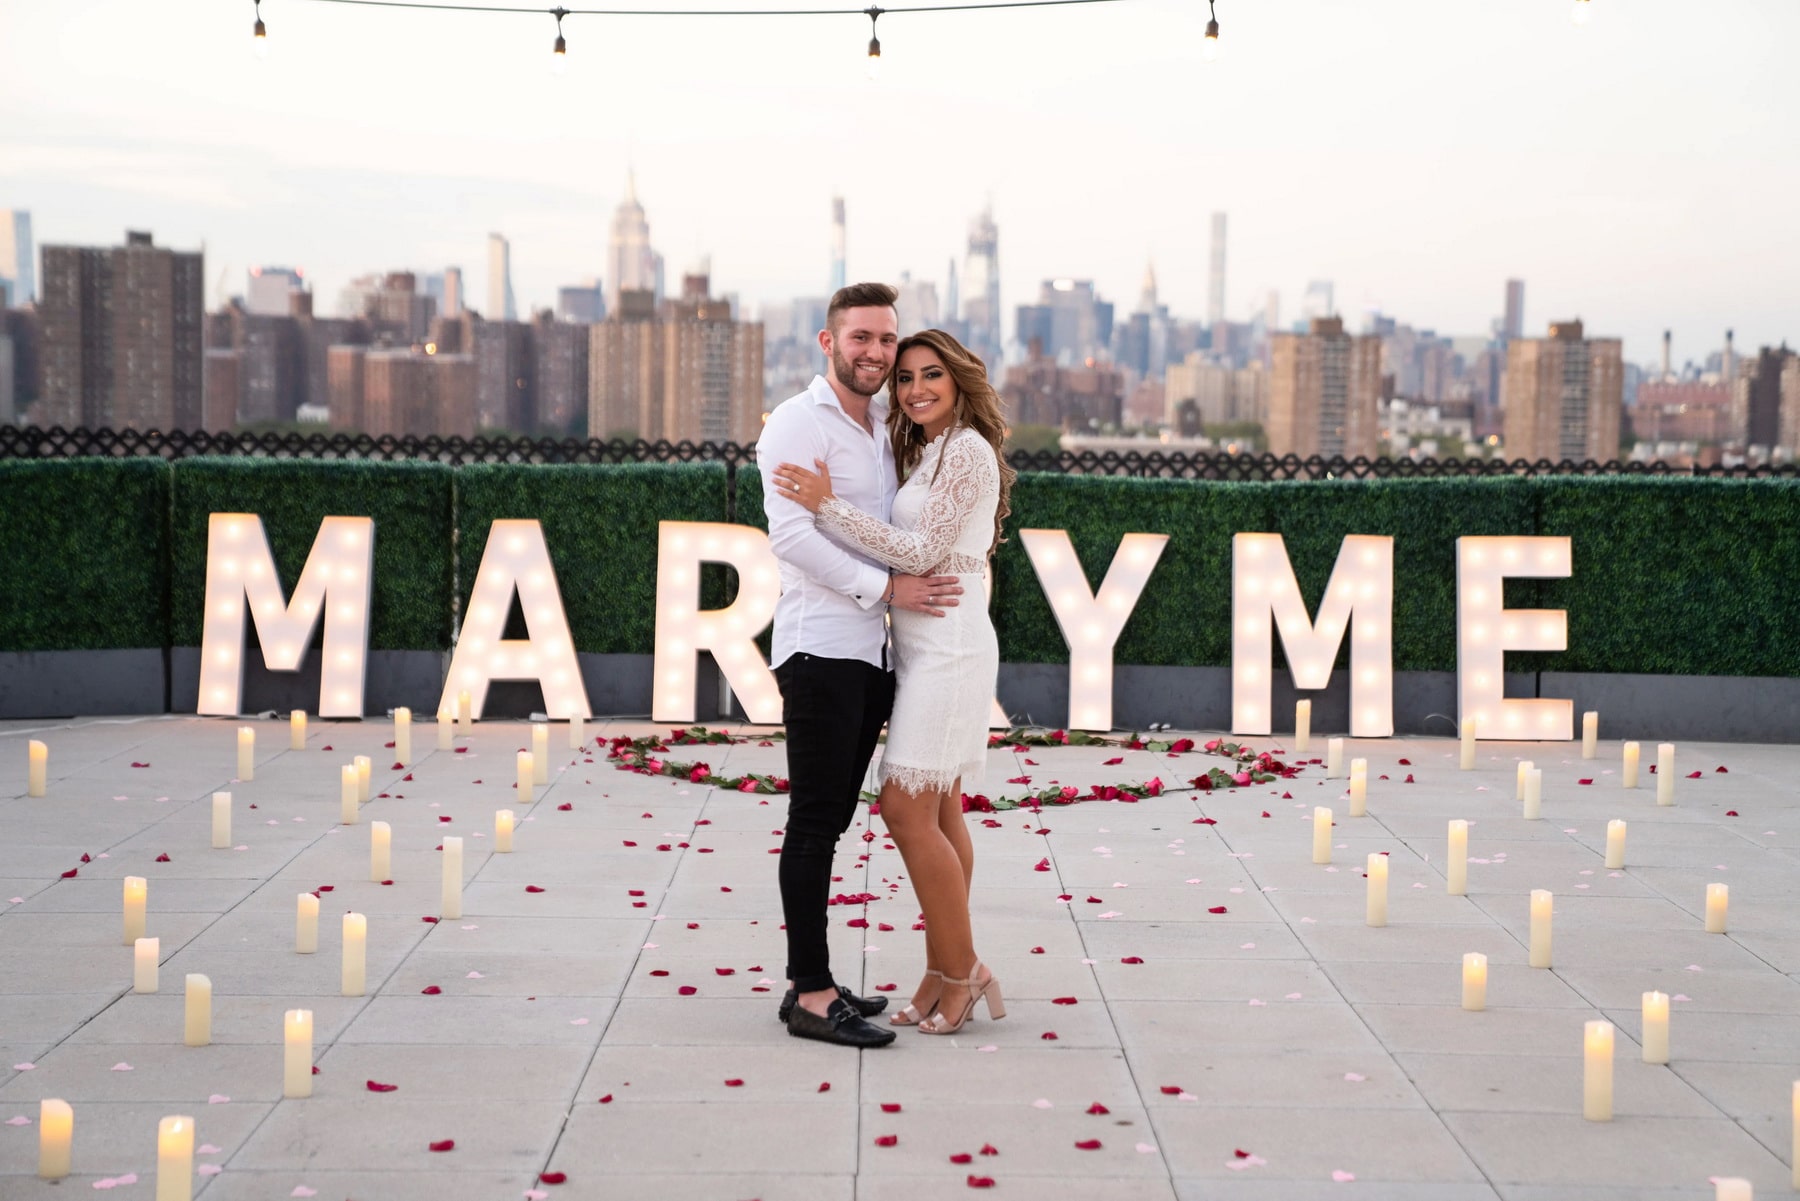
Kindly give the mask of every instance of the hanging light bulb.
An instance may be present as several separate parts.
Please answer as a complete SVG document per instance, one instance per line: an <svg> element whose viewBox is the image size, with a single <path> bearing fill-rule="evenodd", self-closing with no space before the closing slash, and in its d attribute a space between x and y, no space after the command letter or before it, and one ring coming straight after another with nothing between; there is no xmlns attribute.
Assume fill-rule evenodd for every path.
<svg viewBox="0 0 1800 1201"><path fill-rule="evenodd" d="M1219 53L1219 39L1220 27L1213 8L1212 0L1209 0L1209 21L1206 28L1203 46L1203 59L1207 62L1213 62L1217 60Z"/></svg>
<svg viewBox="0 0 1800 1201"><path fill-rule="evenodd" d="M869 42L865 69L868 77L872 82L879 81L881 74L881 49L879 39L875 36L877 20L884 10L877 7L872 7L864 11L871 17L871 37Z"/></svg>
<svg viewBox="0 0 1800 1201"><path fill-rule="evenodd" d="M566 51L566 40L562 32L561 21L568 11L560 6L551 10L557 24L557 35L554 41L552 71L559 76L565 73L567 68Z"/></svg>
<svg viewBox="0 0 1800 1201"><path fill-rule="evenodd" d="M1578 26L1586 25L1590 16L1590 0L1575 0L1570 14L1572 23Z"/></svg>
<svg viewBox="0 0 1800 1201"><path fill-rule="evenodd" d="M268 46L266 26L260 15L260 0L255 0L256 16L253 31L253 44L254 52L259 59L265 59L268 55Z"/></svg>

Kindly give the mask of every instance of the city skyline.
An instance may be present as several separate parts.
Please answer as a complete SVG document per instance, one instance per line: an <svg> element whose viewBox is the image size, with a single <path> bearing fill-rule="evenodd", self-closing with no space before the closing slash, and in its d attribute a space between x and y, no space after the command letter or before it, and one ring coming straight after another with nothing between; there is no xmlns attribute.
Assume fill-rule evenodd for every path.
<svg viewBox="0 0 1800 1201"><path fill-rule="evenodd" d="M530 19L286 5L270 18L271 57L253 58L245 20L184 0L156 12L106 0L79 10L39 5L11 12L0 97L34 118L0 134L0 206L32 212L36 244L112 245L126 228L155 230L160 245L207 252L207 301L239 292L249 267L293 263L325 297L370 271L481 272L489 232L509 239L520 314L556 305L558 288L606 273L608 225L633 175L671 278L709 257L716 288L759 306L824 293L831 266L833 196L845 198L849 276L948 284L944 264L964 257L969 221L990 204L1003 239L1003 322L1048 277L1084 278L1123 308L1150 260L1172 312L1196 320L1208 313L1211 213L1230 214L1226 317L1247 321L1278 291L1284 327L1297 321L1308 281L1333 280L1338 312L1357 330L1371 309L1450 336L1488 333L1509 278L1528 281L1526 328L1578 317L1599 334L1623 337L1629 362L1652 361L1663 328L1675 329L1677 362L1704 359L1733 327L1744 349L1793 339L1787 282L1800 275L1800 248L1785 232L1784 198L1800 191L1800 166L1765 148L1781 144L1779 48L1800 33L1800 8L1739 4L1693 16L1667 0L1592 0L1593 21L1576 29L1562 0L1507 5L1505 14L1401 0L1367 15L1315 0L1224 7L1221 61L1201 65L1194 12L1162 0L1025 14L894 15L883 22L884 83L864 81L856 21L569 20L569 72L551 76L546 32ZM423 134L382 133L380 117L456 81L477 80L491 104L424 108ZM938 142L956 153L959 169L896 174ZM368 82L349 91L319 85L326 68ZM1041 62L1054 55L1062 82L1046 84Z"/></svg>

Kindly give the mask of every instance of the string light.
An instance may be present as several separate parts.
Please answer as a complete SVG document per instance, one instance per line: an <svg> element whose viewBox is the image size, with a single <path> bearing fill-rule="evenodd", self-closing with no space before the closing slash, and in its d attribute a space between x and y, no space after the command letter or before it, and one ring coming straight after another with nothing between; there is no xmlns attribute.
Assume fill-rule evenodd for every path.
<svg viewBox="0 0 1800 1201"><path fill-rule="evenodd" d="M551 11L556 20L557 34L554 44L552 69L555 74L560 75L566 71L567 62L566 57L566 40L562 31L562 21L569 11L559 6Z"/></svg>
<svg viewBox="0 0 1800 1201"><path fill-rule="evenodd" d="M884 10L872 6L865 10L871 21L871 37L868 44L866 71L872 82L880 79L881 48L876 26L879 17Z"/></svg>
<svg viewBox="0 0 1800 1201"><path fill-rule="evenodd" d="M256 15L253 30L253 45L255 54L259 58L266 58L268 54L268 48L266 24L260 15L260 0L254 0Z"/></svg>
<svg viewBox="0 0 1800 1201"><path fill-rule="evenodd" d="M1211 62L1216 61L1219 53L1219 40L1220 26L1217 20L1213 0L1209 0L1209 20L1205 33L1203 52L1204 61Z"/></svg>

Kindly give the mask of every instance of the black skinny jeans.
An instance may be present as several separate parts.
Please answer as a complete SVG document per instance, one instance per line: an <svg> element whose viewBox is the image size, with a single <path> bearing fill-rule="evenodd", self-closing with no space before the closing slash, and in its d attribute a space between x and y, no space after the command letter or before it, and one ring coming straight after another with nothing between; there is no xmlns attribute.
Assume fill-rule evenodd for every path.
<svg viewBox="0 0 1800 1201"><path fill-rule="evenodd" d="M826 919L836 845L858 811L860 789L881 730L891 711L894 694L894 674L864 662L794 653L774 670L782 694L790 786L789 810L779 866L779 879L788 943L787 975L801 993L835 988L830 966Z"/></svg>

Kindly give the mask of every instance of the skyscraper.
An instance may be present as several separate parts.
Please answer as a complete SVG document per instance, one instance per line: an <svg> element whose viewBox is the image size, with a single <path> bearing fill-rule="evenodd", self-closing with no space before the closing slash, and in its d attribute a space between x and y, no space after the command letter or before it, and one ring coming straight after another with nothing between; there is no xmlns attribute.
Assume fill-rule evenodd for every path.
<svg viewBox="0 0 1800 1201"><path fill-rule="evenodd" d="M1223 212L1213 212L1211 220L1211 244L1208 291L1208 325L1215 325L1225 319L1225 283L1227 214Z"/></svg>
<svg viewBox="0 0 1800 1201"><path fill-rule="evenodd" d="M1277 455L1375 457L1379 450L1379 403L1381 368L1381 339L1371 335L1355 337L1345 334L1341 317L1314 317L1307 334L1276 334L1272 340L1272 369L1269 382L1266 429L1270 451Z"/></svg>
<svg viewBox="0 0 1800 1201"><path fill-rule="evenodd" d="M1331 280L1314 280L1309 282L1301 303L1301 319L1308 322L1315 318L1325 318L1335 316L1334 286Z"/></svg>
<svg viewBox="0 0 1800 1201"><path fill-rule="evenodd" d="M1579 320L1550 323L1548 338L1517 338L1507 347L1503 436L1508 459L1539 459L1607 462L1619 457L1623 375L1620 339L1585 339L1583 324Z"/></svg>
<svg viewBox="0 0 1800 1201"><path fill-rule="evenodd" d="M463 280L461 268L456 266L446 267L444 274L444 291L442 316L453 319L461 316L464 308Z"/></svg>
<svg viewBox="0 0 1800 1201"><path fill-rule="evenodd" d="M710 276L697 272L684 277L682 296L658 308L649 290L626 290L605 321L590 327L588 426L591 437L753 442L759 434L763 410L763 325L734 320L731 302L710 295Z"/></svg>
<svg viewBox="0 0 1800 1201"><path fill-rule="evenodd" d="M1773 448L1792 443L1784 442L1783 415L1790 398L1783 395L1784 376L1797 356L1783 344L1779 349L1763 346L1754 359L1748 357L1738 370L1731 397L1733 440L1746 449L1754 449L1759 460L1766 459Z"/></svg>
<svg viewBox="0 0 1800 1201"><path fill-rule="evenodd" d="M847 239L845 205L842 196L833 196L832 201L832 247L831 274L829 292L834 293L846 286L846 247Z"/></svg>
<svg viewBox="0 0 1800 1201"><path fill-rule="evenodd" d="M1516 279L1507 279L1505 287L1505 304L1502 328L1503 339L1510 342L1523 336L1524 281Z"/></svg>
<svg viewBox="0 0 1800 1201"><path fill-rule="evenodd" d="M34 243L32 237L30 212L22 210L0 210L0 282L8 293L10 306L21 307L38 299Z"/></svg>
<svg viewBox="0 0 1800 1201"><path fill-rule="evenodd" d="M50 425L172 430L197 428L202 419L202 335L203 255L154 247L150 233L131 231L122 247L45 246L44 266L41 424Z"/></svg>
<svg viewBox="0 0 1800 1201"><path fill-rule="evenodd" d="M497 233L490 233L488 240L488 312L484 315L491 321L514 321L517 317L514 293L510 273L510 245L505 237Z"/></svg>
<svg viewBox="0 0 1800 1201"><path fill-rule="evenodd" d="M292 314L290 295L307 291L301 271L286 267L254 267L250 269L245 299L246 312L254 315L287 317Z"/></svg>
<svg viewBox="0 0 1800 1201"><path fill-rule="evenodd" d="M617 311L622 291L649 291L653 300L661 300L663 261L651 246L649 228L645 212L635 194L635 172L628 172L626 195L614 213L609 240L607 271L607 307L609 312Z"/></svg>
<svg viewBox="0 0 1800 1201"><path fill-rule="evenodd" d="M962 282L963 314L969 335L968 346L994 370L998 369L1004 350L1000 301L1000 271L998 261L998 234L990 206L971 222Z"/></svg>

